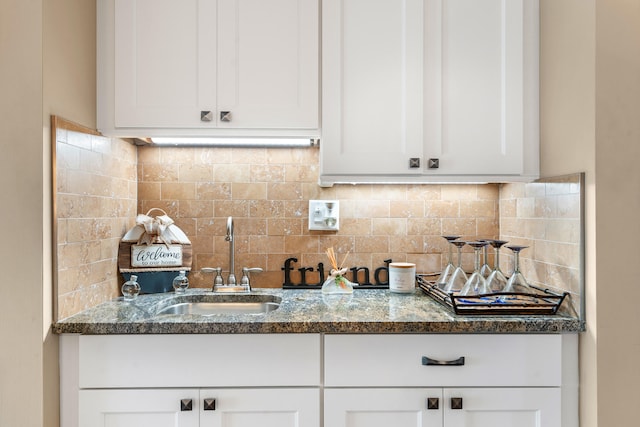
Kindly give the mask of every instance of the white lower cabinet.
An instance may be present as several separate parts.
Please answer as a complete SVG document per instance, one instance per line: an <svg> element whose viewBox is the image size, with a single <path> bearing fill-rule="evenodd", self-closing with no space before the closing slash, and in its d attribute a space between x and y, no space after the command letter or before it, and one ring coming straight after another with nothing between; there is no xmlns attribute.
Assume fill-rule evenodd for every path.
<svg viewBox="0 0 640 427"><path fill-rule="evenodd" d="M389 335L327 335L324 342L325 402L324 410L326 427L483 427L560 427L577 426L576 409L563 400L563 389L570 389L568 382L574 369L566 363L570 352L576 351L566 344L567 339L559 335L467 335L463 334L441 335Z"/></svg>
<svg viewBox="0 0 640 427"><path fill-rule="evenodd" d="M460 427L578 427L577 335L523 334L247 334L186 335L63 335L60 341L61 427Z"/></svg>
<svg viewBox="0 0 640 427"><path fill-rule="evenodd" d="M79 401L79 425L94 427L193 427L206 426L231 427L319 427L320 420L319 407L320 398L318 389L130 389L128 390L81 390Z"/></svg>
<svg viewBox="0 0 640 427"><path fill-rule="evenodd" d="M355 388L351 389L333 389L325 390L325 426L339 427L439 427L560 427L560 390L553 388L476 388L454 389L426 388L396 388L388 389Z"/></svg>

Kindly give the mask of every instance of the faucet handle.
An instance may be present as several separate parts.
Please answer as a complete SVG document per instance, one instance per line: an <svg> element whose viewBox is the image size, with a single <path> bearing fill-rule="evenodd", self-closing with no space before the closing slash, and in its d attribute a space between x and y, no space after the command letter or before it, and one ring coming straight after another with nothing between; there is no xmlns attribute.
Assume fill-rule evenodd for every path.
<svg viewBox="0 0 640 427"><path fill-rule="evenodd" d="M214 285L222 285L223 283L223 279L221 273L223 268L219 267L214 268L206 267L201 269L202 274L203 273L216 273L216 275L214 279Z"/></svg>
<svg viewBox="0 0 640 427"><path fill-rule="evenodd" d="M258 267L250 268L246 267L242 267L242 272L241 285L249 285L249 274L252 273L259 273L263 271L263 269Z"/></svg>

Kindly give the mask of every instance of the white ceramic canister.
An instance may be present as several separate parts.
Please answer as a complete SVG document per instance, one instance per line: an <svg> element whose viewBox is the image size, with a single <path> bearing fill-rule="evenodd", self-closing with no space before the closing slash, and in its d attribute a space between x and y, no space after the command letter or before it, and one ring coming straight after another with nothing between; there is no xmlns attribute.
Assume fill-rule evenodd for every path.
<svg viewBox="0 0 640 427"><path fill-rule="evenodd" d="M416 266L414 263L398 262L393 262L389 264L389 291L397 293L411 293L415 291L415 284Z"/></svg>

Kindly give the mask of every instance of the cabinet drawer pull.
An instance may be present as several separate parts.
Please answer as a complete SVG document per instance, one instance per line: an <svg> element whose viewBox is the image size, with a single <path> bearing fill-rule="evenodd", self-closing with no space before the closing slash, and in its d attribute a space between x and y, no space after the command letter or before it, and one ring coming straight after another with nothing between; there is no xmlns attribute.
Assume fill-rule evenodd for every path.
<svg viewBox="0 0 640 427"><path fill-rule="evenodd" d="M463 398L459 397L452 397L451 400L451 409L454 410L459 410L463 409Z"/></svg>
<svg viewBox="0 0 640 427"><path fill-rule="evenodd" d="M232 115L231 111L220 111L220 121L223 122L231 122L232 120Z"/></svg>
<svg viewBox="0 0 640 427"><path fill-rule="evenodd" d="M463 366L465 363L465 357L461 357L457 359L448 361L442 361L429 358L430 357L422 356L422 365L429 366Z"/></svg>
<svg viewBox="0 0 640 427"><path fill-rule="evenodd" d="M216 399L214 398L205 398L203 404L203 410L208 411L215 411L216 409Z"/></svg>
<svg viewBox="0 0 640 427"><path fill-rule="evenodd" d="M180 410L183 411L192 411L193 409L193 400L191 399L182 399L180 402Z"/></svg>

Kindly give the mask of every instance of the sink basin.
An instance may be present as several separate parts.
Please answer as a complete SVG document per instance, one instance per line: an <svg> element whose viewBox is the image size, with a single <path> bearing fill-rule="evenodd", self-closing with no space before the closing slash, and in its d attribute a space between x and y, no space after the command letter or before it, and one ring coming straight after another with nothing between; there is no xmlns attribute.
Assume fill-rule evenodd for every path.
<svg viewBox="0 0 640 427"><path fill-rule="evenodd" d="M178 296L159 304L156 310L156 315L198 315L202 316L223 315L246 314L265 314L279 308L281 298L270 295L186 295L184 296Z"/></svg>

